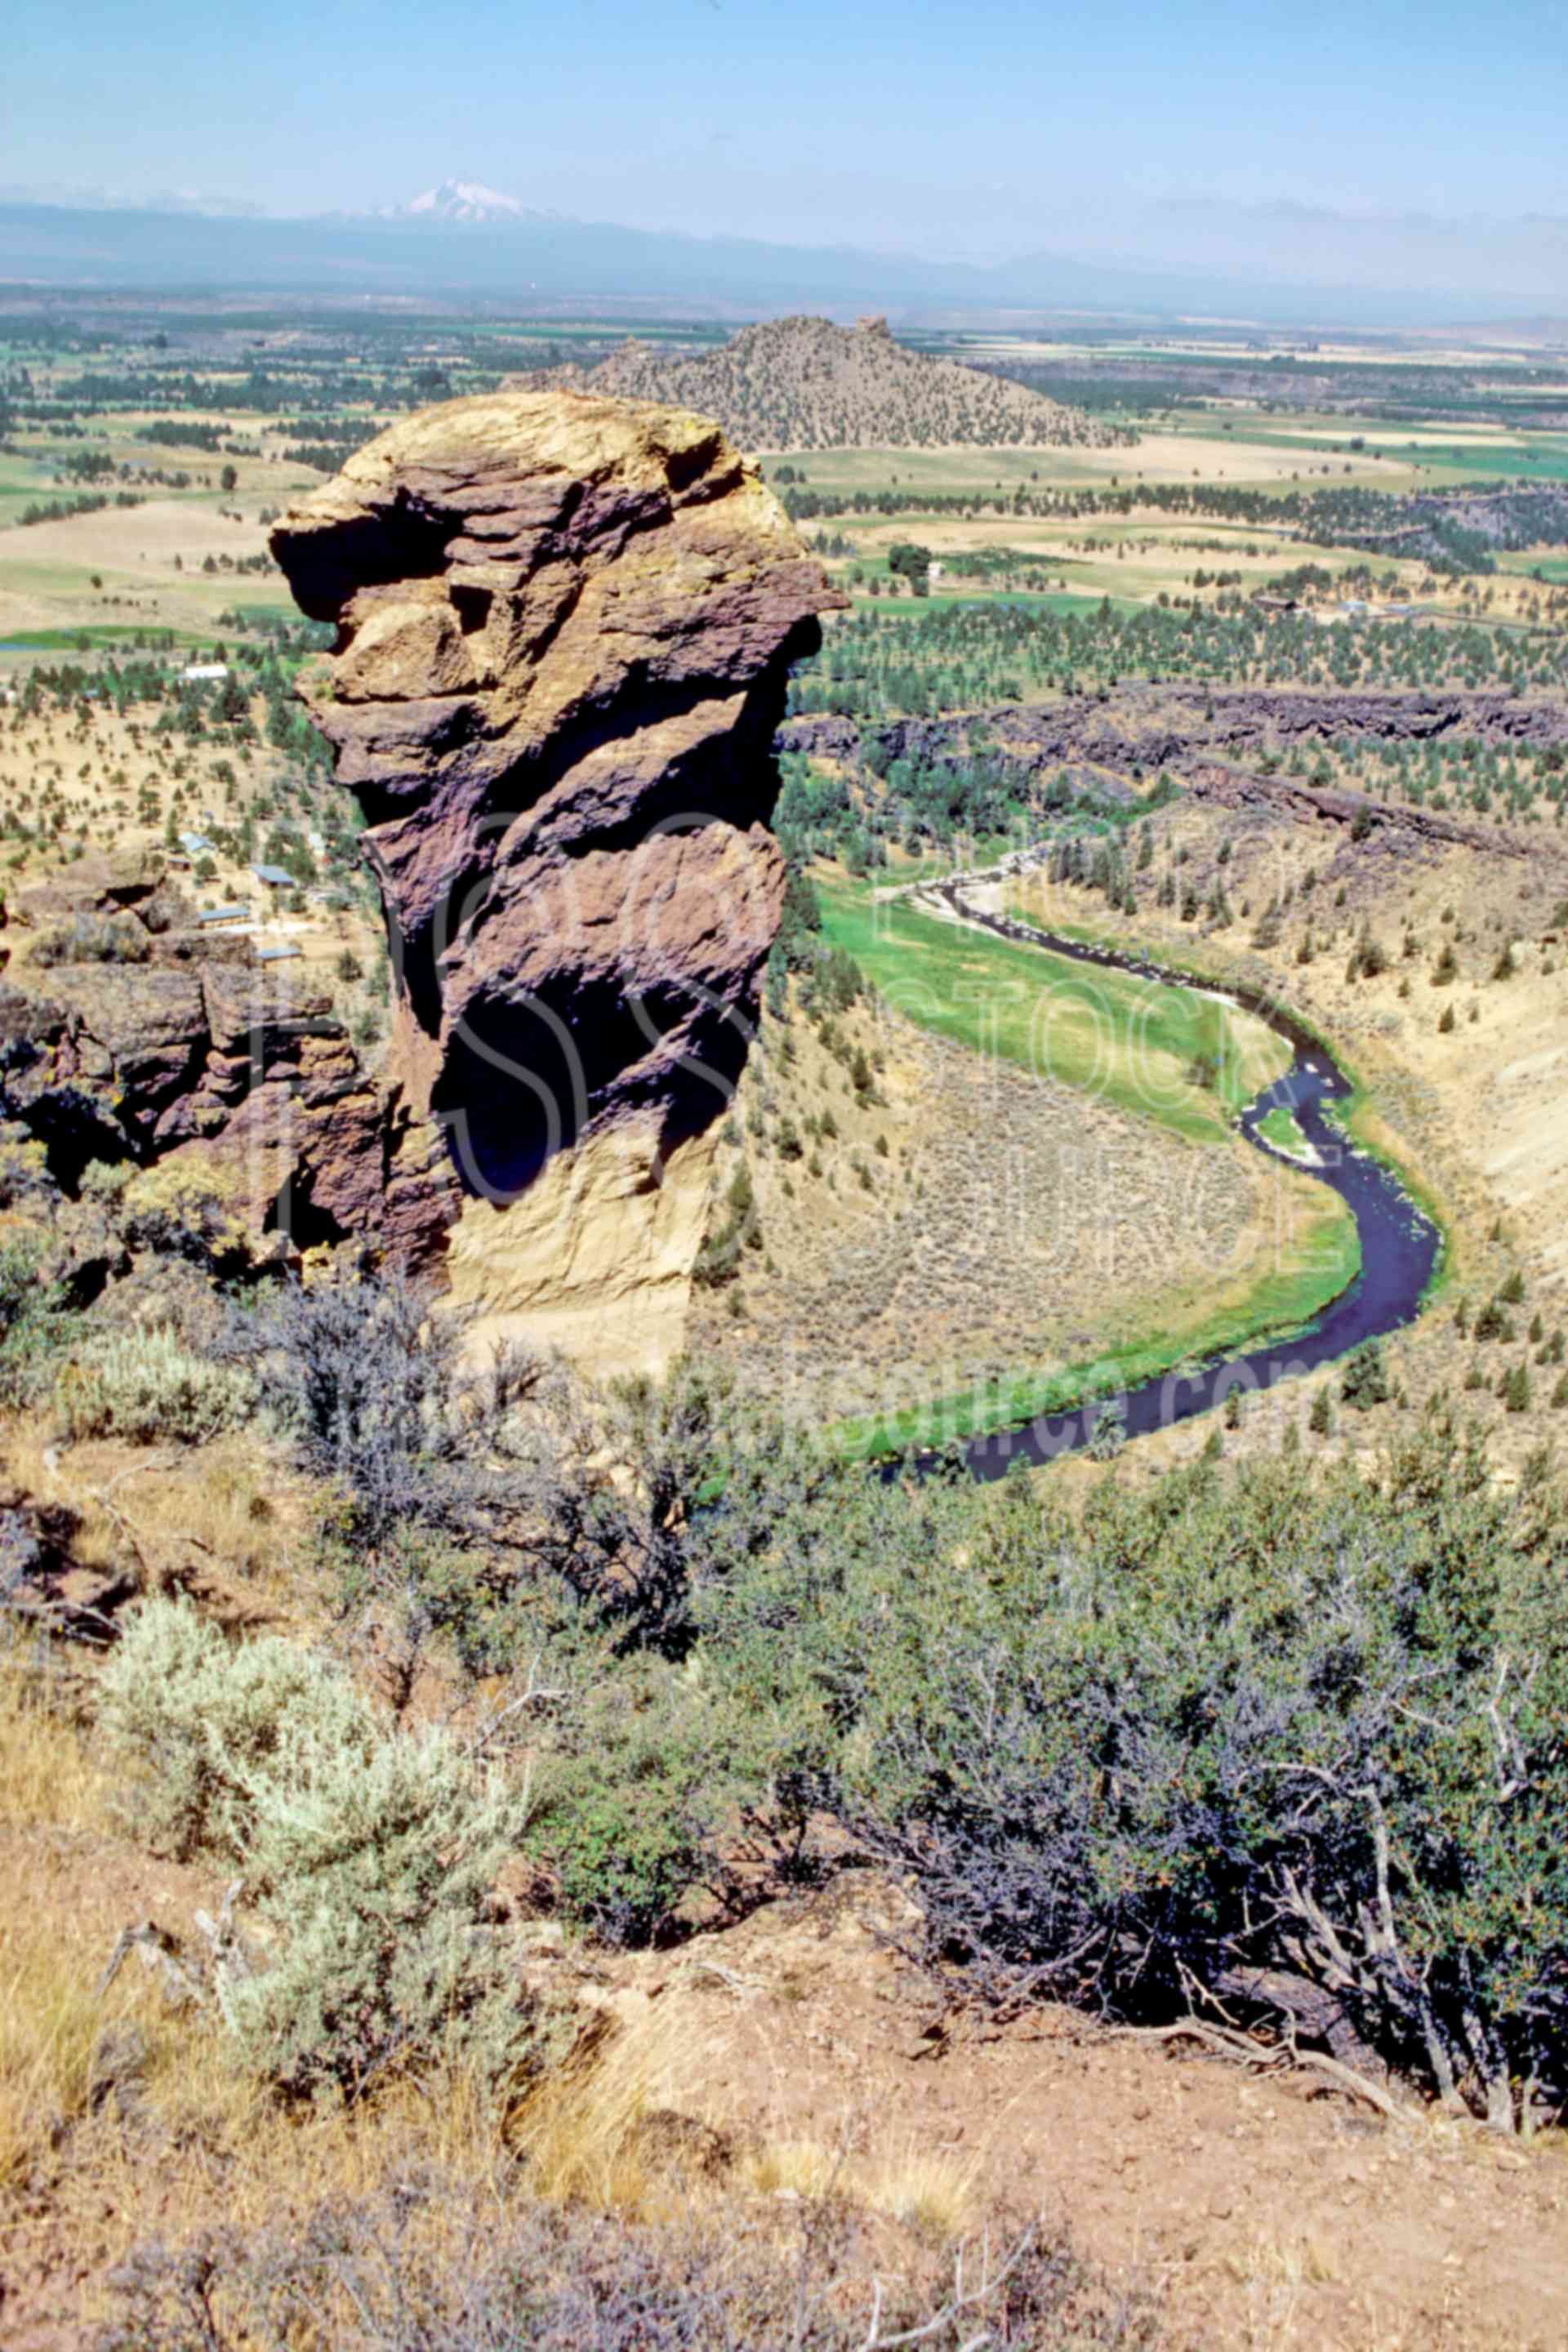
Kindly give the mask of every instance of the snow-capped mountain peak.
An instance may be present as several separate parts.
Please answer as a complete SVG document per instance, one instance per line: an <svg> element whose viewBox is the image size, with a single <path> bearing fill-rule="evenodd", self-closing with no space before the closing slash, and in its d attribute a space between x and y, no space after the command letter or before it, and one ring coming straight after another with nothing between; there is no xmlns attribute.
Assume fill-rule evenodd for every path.
<svg viewBox="0 0 1568 2352"><path fill-rule="evenodd" d="M477 182L448 178L421 194L397 210L397 216L459 222L493 222L525 218L527 208L518 200Z"/></svg>

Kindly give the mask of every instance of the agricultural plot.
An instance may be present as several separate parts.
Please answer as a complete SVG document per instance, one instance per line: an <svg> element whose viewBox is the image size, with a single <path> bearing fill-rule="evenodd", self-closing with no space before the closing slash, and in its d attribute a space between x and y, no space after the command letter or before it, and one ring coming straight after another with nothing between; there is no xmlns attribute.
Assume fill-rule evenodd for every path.
<svg viewBox="0 0 1568 2352"><path fill-rule="evenodd" d="M1204 991L1175 989L1112 970L1099 971L943 919L904 896L879 896L867 887L827 885L820 889L825 931L847 951L893 1006L918 1025L1170 1127L1193 1140L1222 1139L1232 1114L1289 1066L1289 1049L1262 1022Z"/></svg>

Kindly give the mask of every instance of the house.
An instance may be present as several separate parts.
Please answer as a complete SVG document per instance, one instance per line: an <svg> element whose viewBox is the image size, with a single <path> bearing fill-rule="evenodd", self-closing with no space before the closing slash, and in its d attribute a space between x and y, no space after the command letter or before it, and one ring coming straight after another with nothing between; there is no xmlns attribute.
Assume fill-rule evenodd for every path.
<svg viewBox="0 0 1568 2352"><path fill-rule="evenodd" d="M1260 592L1254 593L1251 601L1256 608L1263 612L1274 614L1289 614L1300 610L1299 602L1295 597L1285 594Z"/></svg>
<svg viewBox="0 0 1568 2352"><path fill-rule="evenodd" d="M190 664L181 673L182 682L187 684L222 683L227 679L230 671L226 663Z"/></svg>
<svg viewBox="0 0 1568 2352"><path fill-rule="evenodd" d="M263 962L298 959L302 955L302 950L296 944L286 943L262 947L257 952L257 961Z"/></svg>
<svg viewBox="0 0 1568 2352"><path fill-rule="evenodd" d="M233 904L199 911L197 917L198 925L205 928L220 926L250 919L251 910L247 905Z"/></svg>
<svg viewBox="0 0 1568 2352"><path fill-rule="evenodd" d="M257 879L270 889L295 890L299 886L295 877L286 869L277 866L258 864L251 866L251 871Z"/></svg>
<svg viewBox="0 0 1568 2352"><path fill-rule="evenodd" d="M216 855L213 844L206 836L198 833L182 831L178 837L182 847L189 857L194 860L202 856Z"/></svg>

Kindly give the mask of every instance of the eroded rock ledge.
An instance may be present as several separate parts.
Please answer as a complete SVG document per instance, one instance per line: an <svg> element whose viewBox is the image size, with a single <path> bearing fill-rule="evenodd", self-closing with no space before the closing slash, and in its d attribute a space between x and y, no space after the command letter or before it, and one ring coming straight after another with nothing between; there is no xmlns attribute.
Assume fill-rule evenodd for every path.
<svg viewBox="0 0 1568 2352"><path fill-rule="evenodd" d="M680 1310L701 1228L707 1171L692 1160L743 1060L784 893L784 861L767 828L778 784L771 747L791 662L818 644L817 613L838 601L770 492L714 425L678 410L570 393L526 392L455 401L392 427L275 529L271 545L303 610L337 626L335 649L302 688L367 819L366 845L384 894L397 991L392 1066L411 1118L439 1123L474 1212L452 1244L457 1286L580 1352L658 1359ZM662 1337L632 1329L651 1313Z"/></svg>
<svg viewBox="0 0 1568 2352"><path fill-rule="evenodd" d="M437 1140L363 1069L329 998L294 973L256 962L252 940L197 929L158 858L90 856L21 895L15 913L19 940L85 924L121 934L109 960L21 961L0 983L0 1116L45 1146L55 1179L71 1192L91 1161L144 1166L176 1157L204 1175L253 1238L276 1230L301 1246L354 1239L416 1272L434 1265L459 1202ZM9 963L10 933L0 943L0 960Z"/></svg>

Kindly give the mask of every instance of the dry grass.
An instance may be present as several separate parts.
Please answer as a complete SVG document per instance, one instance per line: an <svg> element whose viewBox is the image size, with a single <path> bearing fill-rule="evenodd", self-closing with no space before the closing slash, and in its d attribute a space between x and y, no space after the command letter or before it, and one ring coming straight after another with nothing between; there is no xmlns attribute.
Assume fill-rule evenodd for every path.
<svg viewBox="0 0 1568 2352"><path fill-rule="evenodd" d="M1231 2259L1227 2266L1247 2290L1246 2340L1249 2352L1283 2352L1300 2342L1300 2327L1310 2299L1309 2289L1333 2281L1332 2261L1324 2251L1312 2244L1288 2243L1259 2237Z"/></svg>
<svg viewBox="0 0 1568 2352"><path fill-rule="evenodd" d="M39 1503L52 1507L67 1506L79 1516L79 1523L72 1543L73 1556L82 1566L108 1572L118 1563L122 1539L109 1512L96 1501L75 1467L69 1476L64 1472L50 1418L41 1413L9 1416L0 1429L0 1464L7 1482Z"/></svg>
<svg viewBox="0 0 1568 2352"><path fill-rule="evenodd" d="M61 1843L87 1839L107 1821L110 1783L78 1727L49 1708L45 1692L16 1667L0 1676L0 1839L8 1898L0 1924L0 2186L9 2185L38 2161L63 2130L85 2111L94 2051L108 2014L95 1991L105 1958L89 1924L49 1899L61 1879L50 1865ZM112 2014L148 2005L142 1987L129 1987Z"/></svg>
<svg viewBox="0 0 1568 2352"><path fill-rule="evenodd" d="M313 1512L313 1496L308 1482L280 1467L278 1446L267 1450L253 1433L241 1432L203 1446L197 1454L165 1456L124 1496L125 1507L155 1542L192 1548L257 1598L280 1603L294 1591L295 1551Z"/></svg>
<svg viewBox="0 0 1568 2352"><path fill-rule="evenodd" d="M51 1708L47 1689L37 1686L14 1662L0 1675L0 1827L13 1832L51 1827L75 1832L101 1827L107 1819L110 1781L78 1727Z"/></svg>
<svg viewBox="0 0 1568 2352"><path fill-rule="evenodd" d="M644 2216L669 2185L652 2154L646 2127L651 2116L666 2104L678 2052L668 2032L657 2020L643 2020L601 2039L542 2084L507 2120L506 2142L525 2165L531 2192L551 2202L575 2202L628 2216Z"/></svg>
<svg viewBox="0 0 1568 2352"><path fill-rule="evenodd" d="M67 2126L86 2109L93 2057L102 2021L90 1972L75 1954L66 1966L53 1934L24 1916L13 1918L0 1933L0 2189L15 2183L37 2163Z"/></svg>
<svg viewBox="0 0 1568 2352"><path fill-rule="evenodd" d="M981 2155L960 2157L945 2150L922 2148L911 2143L857 2172L850 2189L867 2204L921 2235L944 2244L961 2239L973 2223Z"/></svg>
<svg viewBox="0 0 1568 2352"><path fill-rule="evenodd" d="M788 2196L815 2202L831 2196L884 2216L928 2241L945 2246L963 2237L973 2224L982 2158L977 2152L962 2157L906 2140L864 2156L851 2156L845 2147L831 2147L813 2139L783 2137L764 2139L745 2155L738 2170L744 2185L759 2196Z"/></svg>
<svg viewBox="0 0 1568 2352"><path fill-rule="evenodd" d="M45 1505L67 1505L80 1517L70 1548L75 1563L107 1574L131 1566L153 1591L174 1580L201 1586L210 1575L228 1589L217 1598L226 1613L266 1619L298 1616L301 1599L298 1567L320 1504L317 1487L288 1467L276 1441L269 1445L252 1430L237 1431L194 1449L176 1446L162 1452L108 1440L60 1448L47 1414L12 1416L0 1434L0 1465L7 1481Z"/></svg>
<svg viewBox="0 0 1568 2352"><path fill-rule="evenodd" d="M884 1055L875 1101L859 1100L846 1069L797 1010L786 1031L766 1017L722 1139L715 1194L721 1197L743 1156L755 1189L763 1247L745 1254L739 1281L693 1297L687 1344L727 1365L750 1392L796 1403L821 1423L963 1391L1028 1367L1067 1365L1154 1328L1196 1328L1213 1311L1216 1284L1250 1292L1271 1236L1273 1201L1254 1156L1237 1143L1203 1151L1138 1117L860 1006L837 1022L847 1047ZM837 1139L813 1142L807 1124L831 1110ZM780 1146L786 1118L805 1142L804 1156L791 1160Z"/></svg>
<svg viewBox="0 0 1568 2352"><path fill-rule="evenodd" d="M833 2150L808 2139L768 2140L748 2154L741 2169L745 2185L760 2195L787 2195L816 2200L846 2187L846 2161L843 2150Z"/></svg>

